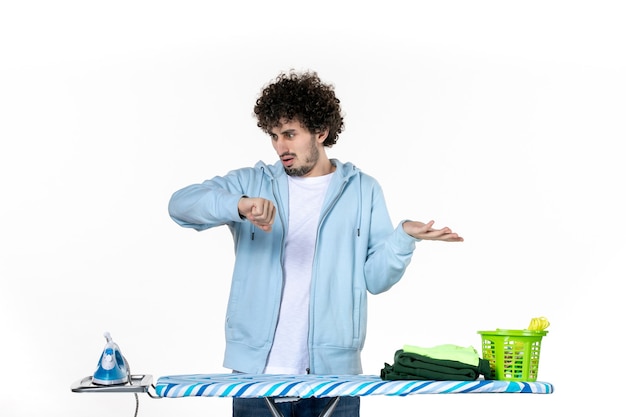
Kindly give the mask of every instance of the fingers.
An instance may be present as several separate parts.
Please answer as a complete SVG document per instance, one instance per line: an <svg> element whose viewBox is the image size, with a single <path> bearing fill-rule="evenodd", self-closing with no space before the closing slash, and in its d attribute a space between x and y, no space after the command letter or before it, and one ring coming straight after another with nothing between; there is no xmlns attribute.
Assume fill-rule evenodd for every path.
<svg viewBox="0 0 626 417"><path fill-rule="evenodd" d="M276 210L274 205L271 201L264 199L260 198L256 198L253 203L248 220L264 231L270 231L275 218Z"/></svg>
<svg viewBox="0 0 626 417"><path fill-rule="evenodd" d="M423 233L429 232L435 230L431 228L434 224L434 220L432 220L425 224L424 223L423 229Z"/></svg>
<svg viewBox="0 0 626 417"><path fill-rule="evenodd" d="M433 228L434 223L433 219L427 223L423 223L414 221L405 223L405 231L416 238L427 240L437 240L451 242L462 242L464 239L452 231L449 227L445 227L438 229Z"/></svg>
<svg viewBox="0 0 626 417"><path fill-rule="evenodd" d="M451 233L443 235L439 238L435 240L437 240L449 242L462 242L465 240L461 237L457 235L459 234L454 233Z"/></svg>
<svg viewBox="0 0 626 417"><path fill-rule="evenodd" d="M445 228L438 230L433 230L427 233L425 239L433 240L437 240L449 242L461 242L465 240L457 234L452 232L449 228L445 227Z"/></svg>
<svg viewBox="0 0 626 417"><path fill-rule="evenodd" d="M428 223L430 226L426 232L431 238L437 238L442 240L447 239L454 239L459 238L457 234L452 232L452 230L448 227L444 227L441 229L436 229L432 228L434 221Z"/></svg>

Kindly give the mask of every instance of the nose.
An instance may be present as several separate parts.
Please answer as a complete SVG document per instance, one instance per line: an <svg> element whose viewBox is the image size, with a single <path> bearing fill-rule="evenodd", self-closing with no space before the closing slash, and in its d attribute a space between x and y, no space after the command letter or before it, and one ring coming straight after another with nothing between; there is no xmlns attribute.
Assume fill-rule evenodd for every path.
<svg viewBox="0 0 626 417"><path fill-rule="evenodd" d="M288 152L288 148L287 143L285 139L279 137L279 138L274 141L273 144L276 151L278 155L281 155Z"/></svg>

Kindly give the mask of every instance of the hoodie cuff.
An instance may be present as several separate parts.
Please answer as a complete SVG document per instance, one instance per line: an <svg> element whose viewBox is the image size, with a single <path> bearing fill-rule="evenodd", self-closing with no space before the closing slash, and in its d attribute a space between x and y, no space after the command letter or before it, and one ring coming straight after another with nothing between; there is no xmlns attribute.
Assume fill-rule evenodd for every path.
<svg viewBox="0 0 626 417"><path fill-rule="evenodd" d="M241 222L246 221L245 217L242 218L239 214L238 205L239 200L245 195L235 194L229 194L222 197L220 203L224 209L223 215L231 221L239 221Z"/></svg>
<svg viewBox="0 0 626 417"><path fill-rule="evenodd" d="M237 201L237 212L239 216L239 218L243 221L247 220L246 219L246 217L241 214L238 209L238 202L243 198L250 198L246 195L242 195Z"/></svg>
<svg viewBox="0 0 626 417"><path fill-rule="evenodd" d="M413 251L416 243L421 241L422 239L415 238L404 231L402 224L409 220L402 220L396 228L393 234L392 238L394 246L402 249L408 252Z"/></svg>

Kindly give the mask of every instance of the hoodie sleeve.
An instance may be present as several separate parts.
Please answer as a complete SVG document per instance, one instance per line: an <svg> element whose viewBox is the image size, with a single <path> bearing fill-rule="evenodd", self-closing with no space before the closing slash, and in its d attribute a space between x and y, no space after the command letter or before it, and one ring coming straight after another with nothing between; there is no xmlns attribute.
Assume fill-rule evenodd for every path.
<svg viewBox="0 0 626 417"><path fill-rule="evenodd" d="M246 194L245 190L246 178L250 177L250 168L234 171L223 177L215 177L200 184L193 184L178 190L171 196L168 207L170 217L178 224L183 227L192 228L199 231L226 224L243 221L239 215L237 206L240 198Z"/></svg>
<svg viewBox="0 0 626 417"><path fill-rule="evenodd" d="M402 225L403 221L393 230L382 191L378 185L375 186L373 199L370 232L368 242L368 254L364 269L366 283L368 291L374 294L381 293L388 290L402 278L411 260L416 244L421 239L416 239L404 232Z"/></svg>

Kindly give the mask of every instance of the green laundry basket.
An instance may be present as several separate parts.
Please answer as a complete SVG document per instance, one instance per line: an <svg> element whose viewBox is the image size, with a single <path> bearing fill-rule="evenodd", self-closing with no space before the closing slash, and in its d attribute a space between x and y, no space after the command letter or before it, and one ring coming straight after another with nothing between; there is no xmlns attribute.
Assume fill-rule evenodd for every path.
<svg viewBox="0 0 626 417"><path fill-rule="evenodd" d="M548 332L544 330L508 330L498 329L494 331L478 331L482 338L482 357L489 362L493 379L500 380L533 382L537 380L539 364L541 343L542 339Z"/></svg>

